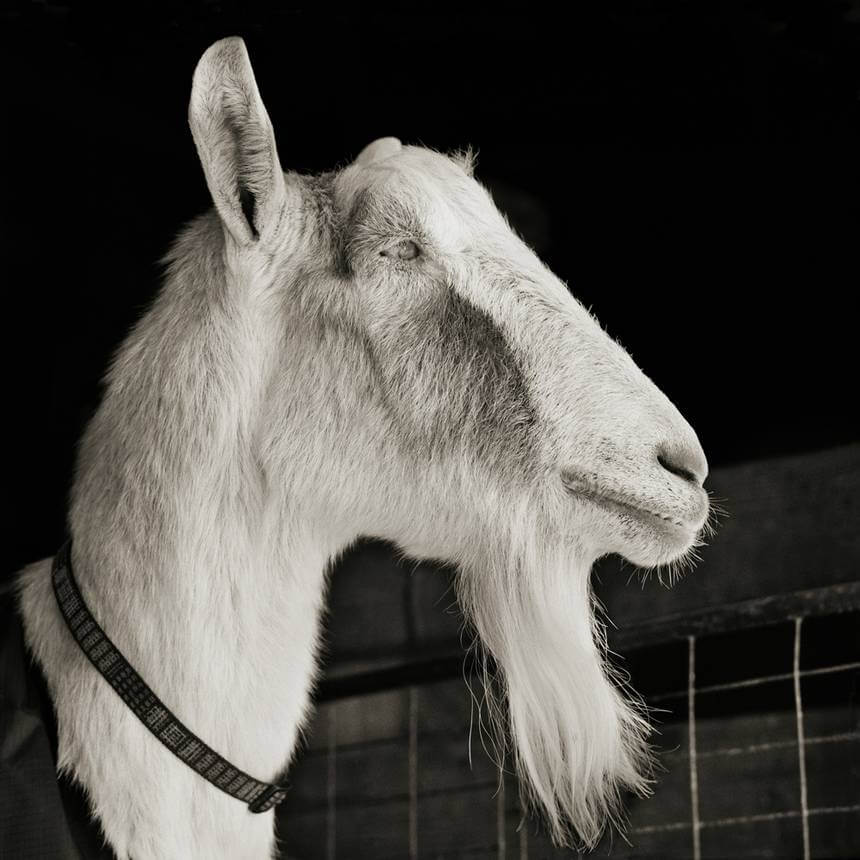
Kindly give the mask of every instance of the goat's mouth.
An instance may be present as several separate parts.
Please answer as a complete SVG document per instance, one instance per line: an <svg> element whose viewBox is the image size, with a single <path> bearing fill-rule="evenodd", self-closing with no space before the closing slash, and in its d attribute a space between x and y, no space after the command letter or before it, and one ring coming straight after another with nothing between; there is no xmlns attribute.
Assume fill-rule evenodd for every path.
<svg viewBox="0 0 860 860"><path fill-rule="evenodd" d="M562 474L562 484L568 493L628 522L632 520L639 524L675 541L685 542L698 532L702 525L701 517L688 517L675 510L660 507L652 501L646 501L615 489L599 486L594 482L580 475L566 472Z"/></svg>

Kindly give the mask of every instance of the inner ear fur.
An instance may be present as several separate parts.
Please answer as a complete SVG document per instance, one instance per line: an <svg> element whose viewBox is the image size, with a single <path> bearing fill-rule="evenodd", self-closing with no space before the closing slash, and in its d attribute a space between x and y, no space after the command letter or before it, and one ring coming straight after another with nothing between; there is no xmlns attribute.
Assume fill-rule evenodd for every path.
<svg viewBox="0 0 860 860"><path fill-rule="evenodd" d="M252 244L277 225L279 212L285 201L284 179L277 154L273 128L260 96L244 41L237 36L215 42L202 56L194 72L189 110L189 124L213 201L227 230L240 245Z"/></svg>

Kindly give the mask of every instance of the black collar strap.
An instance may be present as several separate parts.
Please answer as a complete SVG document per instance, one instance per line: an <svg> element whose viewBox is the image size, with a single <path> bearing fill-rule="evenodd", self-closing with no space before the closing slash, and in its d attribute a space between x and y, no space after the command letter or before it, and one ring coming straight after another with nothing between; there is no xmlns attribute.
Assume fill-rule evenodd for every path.
<svg viewBox="0 0 860 860"><path fill-rule="evenodd" d="M286 797L286 787L255 779L234 766L207 745L177 719L136 672L98 624L89 611L74 579L71 562L71 539L61 547L53 562L52 578L55 595L65 621L84 654L152 734L182 761L219 789L247 804L252 813L264 812L279 804Z"/></svg>

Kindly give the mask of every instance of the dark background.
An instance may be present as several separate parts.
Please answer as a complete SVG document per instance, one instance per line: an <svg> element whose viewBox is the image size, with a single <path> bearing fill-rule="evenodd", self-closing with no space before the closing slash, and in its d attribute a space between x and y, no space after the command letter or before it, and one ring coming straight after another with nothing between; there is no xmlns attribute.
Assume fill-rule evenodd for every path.
<svg viewBox="0 0 860 860"><path fill-rule="evenodd" d="M110 355L158 288L158 260L181 224L210 204L185 118L192 70L207 44L225 35L244 35L275 130L283 168L317 172L348 162L370 139L389 134L442 149L474 146L479 152L477 172L528 240L674 401L698 431L712 466L832 446L856 439L858 238L860 234L860 2L804 3L611 2L561 18L531 14L527 7L451 12L431 4L345 12L313 4L177 3L159 15L128 4L80 9L53 3L13 4L2 9L5 286L8 496L13 508L9 569L53 552L61 537L76 440L98 401L100 379Z"/></svg>

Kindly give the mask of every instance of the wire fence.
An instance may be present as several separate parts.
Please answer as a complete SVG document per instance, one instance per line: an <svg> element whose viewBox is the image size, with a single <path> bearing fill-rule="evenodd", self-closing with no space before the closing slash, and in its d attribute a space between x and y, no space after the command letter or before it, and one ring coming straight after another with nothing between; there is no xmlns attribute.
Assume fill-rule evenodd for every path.
<svg viewBox="0 0 860 860"><path fill-rule="evenodd" d="M756 856L816 858L860 856L860 612L785 616L781 611L757 627L746 624L662 643L654 641L636 652L640 665L648 665L656 646L661 662L642 677L673 682L643 693L660 718L663 774L651 799L631 802L627 839L608 834L594 856L685 858ZM502 860L584 856L553 848L538 822L523 811L512 773L500 779L485 753L467 742L471 713L462 679L431 678L426 681L334 698L321 705L308 750L291 773L293 791L282 812L286 848L300 857L492 858ZM637 687L637 660L630 671ZM761 664L776 671L753 672ZM714 658L725 653L725 666Z"/></svg>

